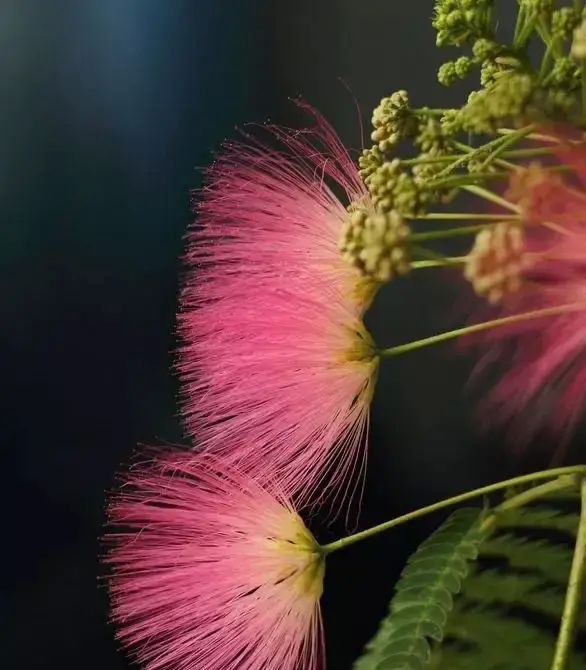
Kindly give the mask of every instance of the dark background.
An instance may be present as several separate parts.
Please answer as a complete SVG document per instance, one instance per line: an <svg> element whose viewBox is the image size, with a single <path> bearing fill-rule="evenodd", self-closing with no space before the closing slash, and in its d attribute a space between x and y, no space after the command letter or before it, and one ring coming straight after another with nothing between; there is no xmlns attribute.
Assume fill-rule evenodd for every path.
<svg viewBox="0 0 586 670"><path fill-rule="evenodd" d="M173 352L178 269L183 234L190 219L189 190L199 184L199 168L210 161L212 151L244 121L303 122L288 99L300 94L330 118L350 147L360 149L360 129L353 97L359 102L367 132L372 108L383 95L407 87L415 104L443 106L460 101L465 89L442 89L435 79L436 66L448 56L434 49L430 2L387 0L266 0L91 0L38 2L3 0L0 4L0 152L3 396L0 581L0 667L118 670L129 664L114 642L98 560L105 494L138 443L185 442L178 417L177 383L169 370ZM529 468L540 459L508 456L497 433L484 438L472 429L474 397L463 390L471 364L447 346L385 363L373 408L370 463L361 525L368 525L465 489ZM436 516L333 556L329 564L324 605L329 670L347 670L382 616L401 565L420 539L442 518ZM450 282L424 275L387 287L367 318L379 342L390 344L427 334L452 321L456 293ZM330 540L345 530L318 524L321 537Z"/></svg>

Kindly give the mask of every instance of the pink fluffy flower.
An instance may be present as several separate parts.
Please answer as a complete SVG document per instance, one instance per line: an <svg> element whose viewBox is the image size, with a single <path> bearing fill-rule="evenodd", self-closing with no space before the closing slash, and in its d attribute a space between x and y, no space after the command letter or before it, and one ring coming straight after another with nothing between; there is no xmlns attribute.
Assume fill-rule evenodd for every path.
<svg viewBox="0 0 586 670"><path fill-rule="evenodd" d="M526 441L543 429L551 433L563 442L570 434L586 405L586 146L567 147L559 152L560 159L573 170L573 179L563 178L547 169L534 166L514 178L507 196L519 204L524 220L524 267L521 288L504 300L497 316L513 316L537 310L550 310L544 317L518 321L484 333L479 339L481 344L489 346L480 362L481 369L497 360L505 363L505 368L489 396L484 409L488 420L503 420L510 423L515 440Z"/></svg>
<svg viewBox="0 0 586 670"><path fill-rule="evenodd" d="M184 416L188 429L205 451L219 454L262 480L277 473L285 491L302 497L311 496L319 482L335 486L348 483L348 474L363 467L369 408L377 366L374 345L360 318L373 295L373 287L342 259L338 246L341 228L349 213L342 202L359 201L368 208L367 193L353 162L330 126L318 116L316 127L310 130L298 131L269 126L272 147L249 138L247 143L229 143L208 172L206 185L200 195L197 220L189 235L188 268L179 321L184 344L178 366L185 385Z"/></svg>
<svg viewBox="0 0 586 670"><path fill-rule="evenodd" d="M118 528L107 537L112 546L107 558L112 570L110 581L114 620L119 626L119 638L149 670L317 670L323 666L323 636L319 604L323 584L324 560L320 547L286 497L275 486L263 488L239 471L227 468L212 456L183 455L159 459L132 472L122 490L113 498L110 509L111 523Z"/></svg>

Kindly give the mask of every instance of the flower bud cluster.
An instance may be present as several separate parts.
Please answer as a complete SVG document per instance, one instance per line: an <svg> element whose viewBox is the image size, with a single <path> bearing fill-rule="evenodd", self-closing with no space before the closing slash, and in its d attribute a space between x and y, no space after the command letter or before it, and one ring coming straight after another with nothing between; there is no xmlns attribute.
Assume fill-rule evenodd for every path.
<svg viewBox="0 0 586 670"><path fill-rule="evenodd" d="M384 163L371 174L365 181L372 198L373 203L377 209L383 212L394 210L407 217L414 217L425 210L431 199L431 194L411 173L403 169L399 158Z"/></svg>
<svg viewBox="0 0 586 670"><path fill-rule="evenodd" d="M339 245L343 258L352 265L358 268L362 274L380 282L386 282L398 275L405 275L410 269L408 242L410 230L402 215L395 210L384 212L368 213L361 209L354 209L349 215L343 227Z"/></svg>
<svg viewBox="0 0 586 670"><path fill-rule="evenodd" d="M376 143L381 152L387 151L397 144L400 140L411 135L415 131L417 126L415 117L409 106L409 99L406 90L395 91L391 96L383 98L373 112L372 123L374 130L371 135L372 140Z"/></svg>
<svg viewBox="0 0 586 670"><path fill-rule="evenodd" d="M483 230L477 235L473 247L468 256L464 272L465 277L470 281L476 294L486 298L489 302L494 304L500 301L507 294L519 290L521 283L521 275L527 264L524 252L524 240L522 226L501 222Z"/></svg>
<svg viewBox="0 0 586 670"><path fill-rule="evenodd" d="M359 173L363 181L367 182L368 178L379 168L382 166L385 160L384 155L380 150L377 145L375 145L368 149L364 149L358 160L359 168Z"/></svg>
<svg viewBox="0 0 586 670"><path fill-rule="evenodd" d="M575 30L580 23L580 12L574 7L567 7L560 8L552 12L551 21L551 29L552 37L557 40L567 41L571 39Z"/></svg>
<svg viewBox="0 0 586 670"><path fill-rule="evenodd" d="M493 133L499 127L505 125L519 127L533 121L561 118L570 113L576 101L574 96L563 87L549 87L541 86L536 78L528 73L510 70L504 72L485 88L471 93L466 104L459 112L463 129L475 133Z"/></svg>
<svg viewBox="0 0 586 670"><path fill-rule="evenodd" d="M487 33L487 19L490 15L492 0L436 0L433 25L437 32L436 42L437 46L460 46L471 39L478 37L485 37Z"/></svg>

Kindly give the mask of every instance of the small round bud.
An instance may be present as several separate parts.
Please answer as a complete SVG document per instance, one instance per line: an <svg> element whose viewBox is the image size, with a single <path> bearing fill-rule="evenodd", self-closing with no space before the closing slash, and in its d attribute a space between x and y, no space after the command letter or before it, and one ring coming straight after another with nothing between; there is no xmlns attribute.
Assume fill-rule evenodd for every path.
<svg viewBox="0 0 586 670"><path fill-rule="evenodd" d="M447 61L441 65L438 71L438 82L445 86L448 86L455 82L457 78L456 69L454 61Z"/></svg>
<svg viewBox="0 0 586 670"><path fill-rule="evenodd" d="M481 74L480 78L482 87L488 87L492 82L494 82L498 75L502 72L502 68L494 61L490 60L486 60L481 67Z"/></svg>
<svg viewBox="0 0 586 670"><path fill-rule="evenodd" d="M461 56L456 60L455 64L455 68L456 74L459 78L463 78L469 73L473 66L473 62L470 58L465 56Z"/></svg>
<svg viewBox="0 0 586 670"><path fill-rule="evenodd" d="M490 58L494 58L501 51L502 47L497 43L492 40L485 38L478 38L473 45L473 53L476 59L480 61L484 61Z"/></svg>

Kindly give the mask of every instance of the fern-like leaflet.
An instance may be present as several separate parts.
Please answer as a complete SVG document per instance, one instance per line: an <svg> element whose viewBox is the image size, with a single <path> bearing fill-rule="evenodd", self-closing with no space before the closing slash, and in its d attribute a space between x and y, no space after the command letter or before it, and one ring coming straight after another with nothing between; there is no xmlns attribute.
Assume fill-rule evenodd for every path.
<svg viewBox="0 0 586 670"><path fill-rule="evenodd" d="M453 604L453 595L460 591L462 582L468 572L469 562L477 558L478 548L483 537L481 529L482 510L475 508L466 508L457 511L415 551L409 560L396 587L396 594L391 603L389 615L383 620L377 634L367 647L367 653L355 663L356 670L382 670L388 668L407 670L421 670L426 667L431 656L430 640L441 641L448 616Z"/></svg>
<svg viewBox="0 0 586 670"><path fill-rule="evenodd" d="M389 612L364 654L354 665L357 670L548 670L551 664L557 632L564 605L565 595L579 517L579 498L566 494L562 496L547 496L530 505L492 514L475 509L458 510L429 538L412 555L395 589ZM585 670L586 657L581 650L580 636L586 637L586 616L583 611L578 621L579 644L568 667L574 670Z"/></svg>

